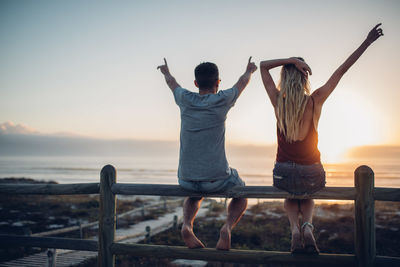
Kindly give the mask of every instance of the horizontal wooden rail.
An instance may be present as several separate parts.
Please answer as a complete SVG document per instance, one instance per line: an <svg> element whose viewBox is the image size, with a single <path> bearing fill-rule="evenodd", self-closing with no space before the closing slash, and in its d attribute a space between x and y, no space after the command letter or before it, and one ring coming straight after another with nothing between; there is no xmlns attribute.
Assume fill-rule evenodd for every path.
<svg viewBox="0 0 400 267"><path fill-rule="evenodd" d="M400 189L398 188L385 188L375 187L373 190L373 192L374 200L387 201L400 201Z"/></svg>
<svg viewBox="0 0 400 267"><path fill-rule="evenodd" d="M112 186L112 190L113 194L130 195L174 196L180 197L191 196L222 197L265 198L274 199L291 197L289 198L303 199L307 198L320 199L349 200L355 200L356 192L355 187L327 187L312 195L307 195L295 196L271 186L255 186L237 187L223 193L198 193L187 191L177 185L155 184L133 184L117 183ZM2 184L0 187L0 194L13 194L36 195L62 195L85 194L99 194L99 183L81 183L79 184ZM400 188L383 188L375 187L373 191L374 195L374 200L387 201L400 201Z"/></svg>
<svg viewBox="0 0 400 267"><path fill-rule="evenodd" d="M381 267L387 267L400 266L400 258L398 257L379 256L378 256L376 256L374 262L374 266Z"/></svg>
<svg viewBox="0 0 400 267"><path fill-rule="evenodd" d="M197 259L201 260L246 263L279 263L283 265L296 265L319 266L323 263L324 266L355 266L355 256L346 254L321 254L317 256L305 255L292 255L287 252L230 249L230 251L224 251L212 249L189 249L184 247L172 246L114 243L110 246L112 252L119 255L126 254L143 257L172 258ZM65 249L87 251L98 251L98 241L66 238L40 237L32 237L12 235L0 235L0 247L4 248L15 247L31 247L50 248ZM379 267L390 266L400 266L400 258L377 256L374 265Z"/></svg>
<svg viewBox="0 0 400 267"><path fill-rule="evenodd" d="M160 245L129 244L121 243L112 243L111 248L112 254L127 254L142 257L171 258L194 259L210 261L243 263L256 264L278 264L287 265L326 266L356 266L356 259L355 255L343 254L326 254L322 253L318 255L311 255L299 254L293 255L289 252L270 251L250 250L242 250L232 249L228 251L223 251L209 248L195 249L189 249L185 247ZM400 258L391 257L377 256L375 260L375 266L400 266Z"/></svg>
<svg viewBox="0 0 400 267"><path fill-rule="evenodd" d="M32 234L31 236L42 237L48 236L61 234L79 230L85 228L93 226L98 225L98 223L97 221L86 224L82 224L81 226L73 226L62 228L44 232L40 232Z"/></svg>
<svg viewBox="0 0 400 267"><path fill-rule="evenodd" d="M44 195L62 195L85 194L99 194L99 183L80 183L78 184L0 184L0 194L11 194Z"/></svg>
<svg viewBox="0 0 400 267"><path fill-rule="evenodd" d="M98 251L98 241L92 240L87 240L67 238L43 237L22 236L14 235L6 235L0 234L0 247L6 248L9 247L31 247L50 248L65 249L87 251Z"/></svg>
<svg viewBox="0 0 400 267"><path fill-rule="evenodd" d="M127 254L142 257L171 258L196 259L208 261L231 262L239 263L260 264L266 263L271 264L318 266L352 266L356 265L356 259L355 255L343 254L326 254L322 253L318 255L311 255L299 254L293 255L289 252L270 251L250 250L242 250L232 249L228 251L224 251L206 248L198 249L189 249L185 247L176 246L156 245L133 244L113 243L110 250L116 255ZM394 266L400 263L400 258L377 256L375 262L375 266Z"/></svg>
<svg viewBox="0 0 400 267"><path fill-rule="evenodd" d="M131 195L143 195L166 196L197 196L239 198L268 198L272 199L285 198L291 198L304 199L308 198L319 199L353 200L355 199L356 191L354 187L329 187L325 188L313 195L305 195L295 196L271 186L255 186L235 187L223 193L201 193L191 192L183 189L177 185L153 184L131 184L117 183L112 185L112 191L114 194Z"/></svg>
<svg viewBox="0 0 400 267"><path fill-rule="evenodd" d="M197 249L189 249L185 247L160 245L127 244L119 243L113 243L111 246L111 251L115 254L127 254L142 257L173 258L194 259L209 261L229 262L255 264L261 264L265 263L272 264L298 265L305 264L308 266L315 265L315 266L328 265L331 263L336 266L354 266L356 261L355 255L335 254L321 254L317 256L305 255L293 255L289 252L250 250L242 250L232 249L228 251L223 251L209 248Z"/></svg>
<svg viewBox="0 0 400 267"><path fill-rule="evenodd" d="M117 183L112 186L112 190L114 194L131 195L147 195L170 196L196 196L219 197L227 197L264 198L276 199L281 198L291 198L302 199L306 198L321 199L348 200L355 200L356 194L356 189L353 187L327 187L312 195L307 195L295 196L271 186L253 186L237 187L223 193L199 193L187 191L176 185L154 184L129 184ZM374 200L389 201L400 201L400 188L378 188L374 188Z"/></svg>

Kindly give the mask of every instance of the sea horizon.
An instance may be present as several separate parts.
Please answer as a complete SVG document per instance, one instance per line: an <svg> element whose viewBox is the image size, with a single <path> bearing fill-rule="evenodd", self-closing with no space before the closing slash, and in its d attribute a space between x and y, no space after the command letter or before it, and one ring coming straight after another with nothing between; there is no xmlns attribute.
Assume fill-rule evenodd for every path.
<svg viewBox="0 0 400 267"><path fill-rule="evenodd" d="M117 181L125 183L177 184L177 170L179 158L179 141L120 139L101 139L82 137L17 134L0 134L0 178L21 177L64 183L98 182L101 168L109 163L117 169ZM400 145L371 145L369 146L360 146L349 149L333 160L325 157L324 151L321 151L321 160L325 168L327 181L327 186L354 186L354 170L361 165L369 165L375 173L375 186L384 187L400 187ZM226 150L227 158L230 166L238 170L239 174L247 185L261 185L268 186L272 185L272 170L274 165L276 153L276 145L238 144L226 143Z"/></svg>
<svg viewBox="0 0 400 267"><path fill-rule="evenodd" d="M37 180L52 181L59 183L99 182L100 176L100 171L104 165L111 164L117 169L117 181L124 183L177 184L177 179L178 156L155 155L139 156L115 156L111 157L101 156L59 156L45 156L0 156L0 178L29 178ZM354 158L341 162L323 162L326 173L327 186L354 186L354 171L358 166L365 165L371 167L375 174L375 187L400 187L400 158ZM251 156L247 155L242 157L238 156L227 156L230 166L236 168L247 185L272 186L272 170L276 158L269 156Z"/></svg>

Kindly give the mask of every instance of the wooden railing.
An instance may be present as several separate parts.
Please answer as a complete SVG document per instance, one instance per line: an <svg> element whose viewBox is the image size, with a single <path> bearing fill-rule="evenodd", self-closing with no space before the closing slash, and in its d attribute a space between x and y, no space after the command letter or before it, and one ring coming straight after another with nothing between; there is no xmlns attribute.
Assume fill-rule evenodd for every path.
<svg viewBox="0 0 400 267"><path fill-rule="evenodd" d="M250 186L234 188L225 193L195 193L184 190L177 185L139 184L130 184L116 183L116 169L112 166L107 164L101 171L100 183L72 184L54 184L38 185L4 184L0 186L0 194L64 195L75 194L100 194L99 231L98 241L67 238L20 236L12 235L0 235L0 247L9 247L14 246L52 248L91 251L98 251L98 260L99 266L114 266L116 254L129 254L142 257L197 259L201 260L261 264L266 264L324 266L400 266L400 258L394 257L376 256L375 239L375 215L374 204L375 200L386 201L400 201L400 188L374 188L374 172L367 166L360 166L355 171L355 187L328 187L312 195L306 196L294 196L270 186ZM295 198L300 199L309 198L318 199L355 200L355 255L345 254L293 255L288 252L248 250L238 250L222 251L208 248L200 249L189 249L185 247L120 243L115 241L116 217L116 194L129 195L180 196L231 197L276 199L281 198Z"/></svg>

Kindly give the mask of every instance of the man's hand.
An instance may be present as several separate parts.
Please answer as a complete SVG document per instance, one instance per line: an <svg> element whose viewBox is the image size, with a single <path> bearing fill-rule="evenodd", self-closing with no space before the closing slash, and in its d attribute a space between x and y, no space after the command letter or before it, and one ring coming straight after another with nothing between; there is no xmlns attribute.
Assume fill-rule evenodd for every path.
<svg viewBox="0 0 400 267"><path fill-rule="evenodd" d="M233 87L237 88L239 92L240 95L241 93L247 85L249 83L251 75L257 70L257 67L254 62L251 62L252 57L250 57L248 61L248 62L245 73L241 76L237 82Z"/></svg>
<svg viewBox="0 0 400 267"><path fill-rule="evenodd" d="M161 65L156 68L159 69L160 69L161 73L165 75L166 75L170 74L167 62L165 58L164 59L164 65Z"/></svg>
<svg viewBox="0 0 400 267"><path fill-rule="evenodd" d="M308 74L312 75L312 73L311 69L308 65L308 64L301 60L296 58L293 58L294 62L293 63L298 70L302 72L305 76L308 76Z"/></svg>
<svg viewBox="0 0 400 267"><path fill-rule="evenodd" d="M180 86L172 75L170 74L167 62L165 58L164 59L164 65L161 65L157 67L158 70L159 68L161 72L164 76L167 84L169 88L173 91L176 89L174 88L180 87Z"/></svg>
<svg viewBox="0 0 400 267"><path fill-rule="evenodd" d="M254 73L257 69L257 67L254 62L251 62L252 56L250 56L248 62L246 70L246 72L250 73Z"/></svg>
<svg viewBox="0 0 400 267"><path fill-rule="evenodd" d="M376 25L369 33L366 40L369 43L367 44L371 44L379 38L379 37L384 35L383 32L384 31L380 28L379 28L381 25L381 23L380 23Z"/></svg>

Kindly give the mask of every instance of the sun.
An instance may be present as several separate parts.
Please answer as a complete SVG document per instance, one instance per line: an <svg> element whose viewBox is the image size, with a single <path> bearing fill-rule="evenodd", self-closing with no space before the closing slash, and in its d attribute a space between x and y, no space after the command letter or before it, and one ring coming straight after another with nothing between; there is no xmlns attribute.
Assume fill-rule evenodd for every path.
<svg viewBox="0 0 400 267"><path fill-rule="evenodd" d="M340 162L345 161L345 154L351 147L381 143L381 138L383 135L381 127L381 117L374 106L360 96L349 93L346 94L336 95L334 99L328 99L323 108L319 124L319 148L321 152L321 158L323 162Z"/></svg>

